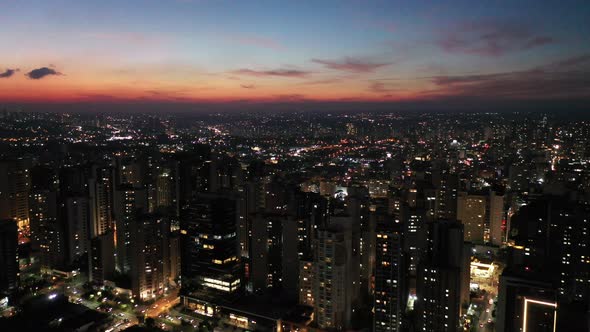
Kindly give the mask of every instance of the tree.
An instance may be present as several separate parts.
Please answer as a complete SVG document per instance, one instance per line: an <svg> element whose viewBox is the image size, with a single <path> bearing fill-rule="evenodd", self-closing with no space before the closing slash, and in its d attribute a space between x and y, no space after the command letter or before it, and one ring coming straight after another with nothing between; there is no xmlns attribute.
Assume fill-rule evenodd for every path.
<svg viewBox="0 0 590 332"><path fill-rule="evenodd" d="M212 326L210 321L208 320L204 320L199 324L198 329L199 332L207 332L212 331Z"/></svg>
<svg viewBox="0 0 590 332"><path fill-rule="evenodd" d="M145 322L145 326L149 328L154 328L156 323L154 319L155 318L149 317L147 318L146 318Z"/></svg>

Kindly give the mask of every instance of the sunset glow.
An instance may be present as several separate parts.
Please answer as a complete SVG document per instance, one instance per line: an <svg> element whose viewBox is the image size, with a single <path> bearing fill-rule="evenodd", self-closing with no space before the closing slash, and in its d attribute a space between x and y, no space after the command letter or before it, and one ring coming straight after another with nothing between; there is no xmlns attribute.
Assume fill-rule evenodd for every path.
<svg viewBox="0 0 590 332"><path fill-rule="evenodd" d="M63 103L109 102L114 103L158 102L187 104L210 103L279 103L348 102L415 103L459 100L465 106L491 101L517 104L521 101L539 102L567 100L575 105L588 101L588 78L590 73L589 6L585 0L556 8L550 4L534 1L473 3L469 1L451 3L391 1L327 1L319 4L314 1L231 1L151 0L86 2L82 1L22 1L0 0L0 38L4 46L0 58L0 103L11 105L52 102Z"/></svg>

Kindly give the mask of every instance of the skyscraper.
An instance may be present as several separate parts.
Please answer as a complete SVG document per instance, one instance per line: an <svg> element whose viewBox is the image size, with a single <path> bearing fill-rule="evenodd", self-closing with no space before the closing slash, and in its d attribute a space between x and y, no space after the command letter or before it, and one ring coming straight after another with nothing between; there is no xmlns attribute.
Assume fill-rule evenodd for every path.
<svg viewBox="0 0 590 332"><path fill-rule="evenodd" d="M465 240L477 243L484 243L485 224L486 214L486 200L484 196L474 195L470 195L460 191L457 202L457 219L464 224Z"/></svg>
<svg viewBox="0 0 590 332"><path fill-rule="evenodd" d="M233 293L239 291L242 287L241 282L239 258L238 254L236 204L236 200L221 194L199 194L196 199L183 213L181 220L181 231L182 264L181 271L183 287L195 283L211 291L225 293Z"/></svg>
<svg viewBox="0 0 590 332"><path fill-rule="evenodd" d="M587 311L587 302L590 295L590 265L588 261L590 244L588 234L590 222L588 205L569 196L542 195L523 207L512 217L509 243L508 264L500 279L498 302L498 315L497 327L498 331L511 331L524 328L526 322L528 331L575 331L588 329L588 323L581 318Z"/></svg>
<svg viewBox="0 0 590 332"><path fill-rule="evenodd" d="M427 246L425 254L417 268L417 298L416 307L418 312L419 325L422 331L456 331L459 326L459 319L463 305L468 303L469 297L470 246L463 243L463 226L460 222L439 220L427 224Z"/></svg>
<svg viewBox="0 0 590 332"><path fill-rule="evenodd" d="M376 233L374 292L374 331L401 331L402 315L405 311L408 293L405 255L403 251L403 228L399 220L392 216L378 210L377 218Z"/></svg>
<svg viewBox="0 0 590 332"><path fill-rule="evenodd" d="M64 269L66 251L65 244L65 225L64 218L60 218L60 211L58 207L59 197L57 172L46 166L38 166L31 169L31 189L29 197L29 209L31 236L31 241L33 252L38 257L42 271L46 271L50 269Z"/></svg>
<svg viewBox="0 0 590 332"><path fill-rule="evenodd" d="M498 297L496 330L500 332L521 331L526 327L526 331L542 331L555 332L554 326L558 321L558 314L557 295L554 287L550 279L536 271L528 270L524 268L507 268L500 278Z"/></svg>
<svg viewBox="0 0 590 332"><path fill-rule="evenodd" d="M18 257L18 229L16 221L11 219L6 220L0 220L0 266L2 267L0 270L0 295L8 295L17 289L18 285L19 266Z"/></svg>
<svg viewBox="0 0 590 332"><path fill-rule="evenodd" d="M169 271L169 239L170 225L168 219L157 215L149 214L147 215L138 215L135 220L131 223L131 267L130 271L131 283L131 288L134 296L140 300L145 301L154 298L163 293L164 289L168 284L170 276L165 273Z"/></svg>
<svg viewBox="0 0 590 332"><path fill-rule="evenodd" d="M313 266L314 270L314 284L315 320L320 328L329 328L343 329L351 327L352 313L360 294L360 256L354 246L359 244L354 240L356 236L351 223L351 217L332 217L328 226L318 229L315 242L316 254Z"/></svg>
<svg viewBox="0 0 590 332"><path fill-rule="evenodd" d="M299 303L312 307L315 307L314 286L314 280L315 282L314 273L314 262L312 261L301 260L299 267Z"/></svg>
<svg viewBox="0 0 590 332"><path fill-rule="evenodd" d="M114 238L114 231L110 230L102 234L95 237L90 240L89 263L89 281L98 284L103 284L105 280L112 280L115 270L115 261Z"/></svg>
<svg viewBox="0 0 590 332"><path fill-rule="evenodd" d="M65 226L64 218L58 218L57 193L51 190L33 189L30 195L30 223L31 227L33 248L38 249L40 265L42 270L56 269L60 270L65 268L66 256L66 241L65 234L66 230Z"/></svg>
<svg viewBox="0 0 590 332"><path fill-rule="evenodd" d="M116 224L116 242L117 264L117 269L121 272L127 274L131 270L132 251L131 247L132 239L132 225L136 218L137 214L145 211L147 204L147 200L146 191L142 188L135 188L129 184L120 185L115 192L114 208Z"/></svg>
<svg viewBox="0 0 590 332"><path fill-rule="evenodd" d="M275 293L282 292L295 296L297 292L296 288L298 271L298 253L297 222L292 216L271 214L259 214L253 219L252 228L251 253L250 257L251 263L251 269L250 278L254 292L259 292L271 288Z"/></svg>
<svg viewBox="0 0 590 332"><path fill-rule="evenodd" d="M29 209L28 204L29 200L30 180L30 176L29 171L30 167L30 163L29 159L20 158L12 160L6 160L0 161L0 188L0 219L15 219L20 230L26 230L29 226Z"/></svg>
<svg viewBox="0 0 590 332"><path fill-rule="evenodd" d="M88 252L89 246L90 235L88 227L89 225L89 205L88 198L84 196L73 196L71 197L67 197L64 202L64 212L66 223L66 233L67 263L72 264L78 259Z"/></svg>
<svg viewBox="0 0 590 332"><path fill-rule="evenodd" d="M502 244L502 228L504 196L492 191L485 193L472 193L460 192L457 201L457 219L463 223L465 228L465 240L470 242L479 243L490 243L497 246Z"/></svg>
<svg viewBox="0 0 590 332"><path fill-rule="evenodd" d="M101 167L93 166L89 169L91 175L88 180L88 184L90 223L90 236L93 237L101 235L105 233L110 229L114 228L114 172L112 168L108 167Z"/></svg>

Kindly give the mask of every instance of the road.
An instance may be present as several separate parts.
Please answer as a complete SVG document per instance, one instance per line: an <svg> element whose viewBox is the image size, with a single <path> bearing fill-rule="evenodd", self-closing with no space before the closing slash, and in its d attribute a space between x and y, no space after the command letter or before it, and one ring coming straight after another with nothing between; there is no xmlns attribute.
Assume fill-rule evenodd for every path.
<svg viewBox="0 0 590 332"><path fill-rule="evenodd" d="M40 294L49 295L53 293L60 293L66 295L71 302L79 304L93 310L99 310L107 313L111 315L113 319L113 326L107 331L112 332L119 332L131 326L139 323L137 316L150 317L156 319L159 324L164 324L169 326L160 326L165 329L169 329L174 325L180 325L181 321L178 317L182 316L187 321L192 321L198 323L193 317L182 315L171 309L181 302L178 294L178 290L173 290L148 307L140 305L130 310L125 310L121 307L126 303L109 304L104 298L98 297L87 299L82 296L84 292L83 287L84 283L82 278L78 276L70 279L65 279L59 278L52 280L52 285L48 287L40 289L35 293ZM109 310L101 309L98 307L106 308ZM130 302L128 305L133 306Z"/></svg>
<svg viewBox="0 0 590 332"><path fill-rule="evenodd" d="M494 325L495 319L491 316L494 309L493 297L489 294L485 296L483 301L481 301L482 310L479 316L479 320L477 328L477 332L490 332L494 331Z"/></svg>
<svg viewBox="0 0 590 332"><path fill-rule="evenodd" d="M178 295L178 290L173 290L171 293L159 299L146 310L145 315L146 317L150 317L154 318L165 312L169 311L171 308L180 303L180 299Z"/></svg>

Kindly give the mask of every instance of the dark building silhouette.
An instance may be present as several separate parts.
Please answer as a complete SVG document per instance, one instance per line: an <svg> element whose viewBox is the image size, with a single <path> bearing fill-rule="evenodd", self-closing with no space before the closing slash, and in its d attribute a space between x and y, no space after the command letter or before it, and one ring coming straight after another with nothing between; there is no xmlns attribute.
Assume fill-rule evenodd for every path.
<svg viewBox="0 0 590 332"><path fill-rule="evenodd" d="M209 290L224 293L233 293L239 291L242 287L238 250L236 204L236 200L221 194L199 194L194 202L184 211L181 221L181 235L182 261L181 273L184 286L194 283Z"/></svg>
<svg viewBox="0 0 590 332"><path fill-rule="evenodd" d="M18 248L18 229L16 221L8 219L9 220L0 220L0 294L8 295L17 290L18 286L19 267Z"/></svg>
<svg viewBox="0 0 590 332"><path fill-rule="evenodd" d="M459 318L463 311L464 305L468 304L469 294L470 245L463 242L463 225L456 221L439 220L427 223L427 245L425 254L417 268L417 296L416 305L420 329L427 331L456 331L459 326Z"/></svg>
<svg viewBox="0 0 590 332"><path fill-rule="evenodd" d="M406 256L403 250L403 227L399 219L385 213L384 208L376 211L377 215L375 249L374 300L374 331L401 331L402 320L402 316L405 312L408 294Z"/></svg>

